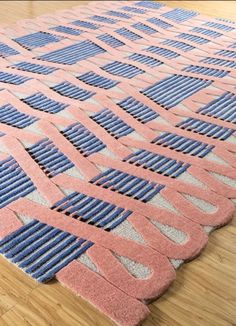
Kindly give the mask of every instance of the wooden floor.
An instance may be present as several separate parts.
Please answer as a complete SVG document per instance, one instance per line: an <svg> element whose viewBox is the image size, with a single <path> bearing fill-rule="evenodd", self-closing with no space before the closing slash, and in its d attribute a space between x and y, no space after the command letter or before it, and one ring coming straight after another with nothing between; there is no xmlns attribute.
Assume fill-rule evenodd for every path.
<svg viewBox="0 0 236 326"><path fill-rule="evenodd" d="M236 326L236 217L231 224L213 233L210 237L208 246L199 258L192 262L183 266L177 273L177 278L166 294L150 306L151 314L143 326ZM54 281L46 285L39 285L5 260L0 257L0 326L96 326L112 326L111 322L83 300L78 298ZM19 19L31 18L60 9L69 8L83 1L0 1L0 25L7 23L12 23ZM167 3L172 7L179 7L196 10L203 14L236 20L236 2L232 1L159 1Z"/></svg>

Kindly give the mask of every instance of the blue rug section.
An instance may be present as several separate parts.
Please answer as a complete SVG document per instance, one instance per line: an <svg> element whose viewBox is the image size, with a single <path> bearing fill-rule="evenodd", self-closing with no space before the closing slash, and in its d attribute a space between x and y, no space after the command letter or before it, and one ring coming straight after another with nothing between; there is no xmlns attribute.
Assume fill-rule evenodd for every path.
<svg viewBox="0 0 236 326"><path fill-rule="evenodd" d="M199 74L216 77L218 78L222 78L228 74L230 72L223 70L217 69L205 67L194 65L189 65L182 70L185 71L193 73Z"/></svg>
<svg viewBox="0 0 236 326"><path fill-rule="evenodd" d="M55 176L60 173L64 172L69 169L75 166L74 165L61 151L60 153L59 149L53 144L53 142L48 139L44 139L42 140L41 140L35 144L27 148L27 150L30 155L40 167L49 178L51 178Z"/></svg>
<svg viewBox="0 0 236 326"><path fill-rule="evenodd" d="M152 142L152 143L173 149L179 152L193 156L196 156L201 158L205 157L208 153L210 153L215 146L214 146L198 141L171 133L167 132L164 132L163 134L155 138Z"/></svg>
<svg viewBox="0 0 236 326"><path fill-rule="evenodd" d="M43 75L47 75L52 73L57 70L58 70L57 68L53 67L46 66L38 64L26 62L24 61L22 62L20 62L11 66L12 67L16 68L16 69L28 72L41 74Z"/></svg>
<svg viewBox="0 0 236 326"><path fill-rule="evenodd" d="M95 15L88 18L92 20L92 21L96 21L102 23L110 24L114 24L117 23L117 20L112 19L104 16Z"/></svg>
<svg viewBox="0 0 236 326"><path fill-rule="evenodd" d="M77 79L91 86L92 86L105 89L109 89L114 87L120 82L104 77L99 75L91 71L90 71L78 76L77 75Z"/></svg>
<svg viewBox="0 0 236 326"><path fill-rule="evenodd" d="M116 48L124 45L126 44L122 42L111 35L107 33L97 36L97 40L98 39L103 42L112 47L112 48Z"/></svg>
<svg viewBox="0 0 236 326"><path fill-rule="evenodd" d="M233 94L229 92L226 92L209 103L199 110L198 113L212 117L221 119L221 120L229 122L236 123L236 95Z"/></svg>
<svg viewBox="0 0 236 326"><path fill-rule="evenodd" d="M130 79L140 74L144 73L144 71L143 70L138 68L135 66L117 61L112 61L114 62L109 63L102 67L100 68L111 74L117 76L119 76Z"/></svg>
<svg viewBox="0 0 236 326"><path fill-rule="evenodd" d="M63 38L50 34L51 33L41 32L42 31L30 34L14 39L14 41L29 50L45 46L46 45L52 43L58 42Z"/></svg>
<svg viewBox="0 0 236 326"><path fill-rule="evenodd" d="M235 130L217 125L212 123L210 123L197 119L192 118L188 118L176 125L178 127L182 129L188 130L200 134L205 135L209 137L221 140L225 140L231 136L235 131Z"/></svg>
<svg viewBox="0 0 236 326"><path fill-rule="evenodd" d="M0 241L0 253L4 255L9 260L39 282L46 282L52 279L58 271L77 258L93 245L93 243L84 239L79 239L75 236L35 220L23 226Z"/></svg>
<svg viewBox="0 0 236 326"><path fill-rule="evenodd" d="M0 208L4 207L10 203L18 199L27 195L36 189L34 185L30 179L17 163L13 157L9 156L7 159L0 161Z"/></svg>
<svg viewBox="0 0 236 326"><path fill-rule="evenodd" d="M223 34L212 30L200 27L195 27L190 31L194 32L209 36L213 38L216 38L222 36Z"/></svg>
<svg viewBox="0 0 236 326"><path fill-rule="evenodd" d="M146 33L144 34L150 35L158 32L158 31L145 24L138 22L140 23L136 23L132 25L131 26L136 29L140 31Z"/></svg>
<svg viewBox="0 0 236 326"><path fill-rule="evenodd" d="M69 126L63 130L61 132L66 139L68 139L79 152L86 157L92 154L100 151L106 147L106 145L99 139L80 123L76 123Z"/></svg>
<svg viewBox="0 0 236 326"><path fill-rule="evenodd" d="M125 173L115 169L109 169L90 180L90 183L96 184L98 186L102 186L103 188L107 188L112 191L115 191L121 194L128 196L146 203L149 201L165 187L162 185L158 185L157 183L148 181L144 179Z"/></svg>
<svg viewBox="0 0 236 326"><path fill-rule="evenodd" d="M190 164L185 163L171 159L162 155L157 154L144 150L141 149L131 154L123 160L127 162L136 166L140 166L153 172L155 172L159 174L173 178L175 178L179 176L184 172L187 170L190 165Z"/></svg>
<svg viewBox="0 0 236 326"><path fill-rule="evenodd" d="M2 58L8 57L19 54L19 52L9 46L8 45L1 42L0 43L0 57L4 57Z"/></svg>
<svg viewBox="0 0 236 326"><path fill-rule="evenodd" d="M83 21L81 20L77 20L72 22L71 23L71 24L82 27L88 29L90 29L95 30L99 28L99 26L88 21L84 20Z"/></svg>
<svg viewBox="0 0 236 326"><path fill-rule="evenodd" d="M124 27L120 28L114 31L115 32L119 35L122 36L127 39L131 41L134 41L142 38L142 37L135 33L131 31Z"/></svg>
<svg viewBox="0 0 236 326"><path fill-rule="evenodd" d="M25 114L19 111L10 104L6 104L0 107L0 122L17 128L22 129L32 124L38 120L38 118Z"/></svg>
<svg viewBox="0 0 236 326"><path fill-rule="evenodd" d="M167 40L164 40L161 44L169 46L183 51L183 52L187 52L192 50L196 48L195 47L191 45L184 42L179 41L170 39L165 39Z"/></svg>
<svg viewBox="0 0 236 326"><path fill-rule="evenodd" d="M130 96L126 98L118 103L116 104L119 106L124 110L131 115L136 119L142 123L144 124L152 120L153 120L159 116L158 114L146 105L138 101L134 98Z"/></svg>
<svg viewBox="0 0 236 326"><path fill-rule="evenodd" d="M146 10L134 7L128 6L124 6L120 8L122 9L120 10L122 10L126 11L130 13L131 12L139 14L145 14L146 12ZM131 5L133 4L132 2Z"/></svg>
<svg viewBox="0 0 236 326"><path fill-rule="evenodd" d="M201 62L214 65L218 65L231 68L235 68L236 66L236 62L234 61L222 59L210 57L207 57L203 59L199 62Z"/></svg>
<svg viewBox="0 0 236 326"><path fill-rule="evenodd" d="M25 98L21 99L21 100L32 108L37 110L52 114L55 114L63 110L70 105L58 102L49 98L43 94L39 92L37 92Z"/></svg>
<svg viewBox="0 0 236 326"><path fill-rule="evenodd" d="M134 4L134 5L143 7L149 9L158 9L164 6L163 5L163 4L156 2L152 1L148 1L144 0L146 1L139 1L135 3Z"/></svg>
<svg viewBox="0 0 236 326"><path fill-rule="evenodd" d="M57 26L49 29L54 30L61 33L66 34L77 36L81 34L82 33L84 33L81 30L66 26L63 26L59 25L61 26Z"/></svg>
<svg viewBox="0 0 236 326"><path fill-rule="evenodd" d="M154 46L149 46L149 47L145 49L145 51L156 54L159 56L169 59L173 59L179 57L180 55L174 51L160 47Z"/></svg>
<svg viewBox="0 0 236 326"><path fill-rule="evenodd" d="M150 57L151 56L135 53L134 53L128 57L128 59L139 62L146 65L150 67L155 67L159 66L164 63L163 62L157 59Z"/></svg>
<svg viewBox="0 0 236 326"><path fill-rule="evenodd" d="M38 57L38 59L50 62L59 63L57 64L71 65L75 64L78 62L105 52L107 52L106 51L91 41L86 40L51 52L50 52Z"/></svg>
<svg viewBox="0 0 236 326"><path fill-rule="evenodd" d="M15 74L4 72L0 71L0 82L5 83L16 85L20 85L33 78L31 78Z"/></svg>
<svg viewBox="0 0 236 326"><path fill-rule="evenodd" d="M95 226L99 228L104 228L107 232L113 229L123 222L124 220L128 218L132 211L126 210L125 209L93 197L88 196L84 194L76 192L74 192L69 195L65 197L61 200L54 204L51 208L66 215L79 220Z"/></svg>
<svg viewBox="0 0 236 326"><path fill-rule="evenodd" d="M165 78L161 80L141 91L141 93L148 97L156 103L161 105L166 109L170 109L178 104L193 94L202 89L210 85L213 81L210 81L198 78L190 77L174 74Z"/></svg>
<svg viewBox="0 0 236 326"><path fill-rule="evenodd" d="M234 28L230 26L225 25L225 24L213 22L207 22L202 25L204 25L210 27L211 27L224 31L230 31L234 30Z"/></svg>
<svg viewBox="0 0 236 326"><path fill-rule="evenodd" d="M202 45L203 44L205 44L209 42L210 41L202 37L186 33L180 33L182 34L178 34L176 37L189 41Z"/></svg>
<svg viewBox="0 0 236 326"><path fill-rule="evenodd" d="M98 112L91 116L91 120L92 119L102 127L109 133L114 137L117 139L119 138L127 135L134 131L134 129L128 125L121 119L108 109L104 109L104 110Z"/></svg>
<svg viewBox="0 0 236 326"><path fill-rule="evenodd" d="M236 58L236 53L235 51L225 50L220 50L215 53L215 54L226 57L232 58Z"/></svg>
<svg viewBox="0 0 236 326"><path fill-rule="evenodd" d="M166 22L159 18L153 17L149 18L148 17L147 21L157 26L158 27L165 29L167 29L173 26L172 24Z"/></svg>
<svg viewBox="0 0 236 326"><path fill-rule="evenodd" d="M124 19L128 19L132 17L131 16L123 12L112 10L108 11L107 10L106 14L111 16L120 18Z"/></svg>
<svg viewBox="0 0 236 326"><path fill-rule="evenodd" d="M181 23L196 16L197 14L197 12L183 9L179 8L175 8L177 9L174 9L160 15L177 23Z"/></svg>
<svg viewBox="0 0 236 326"><path fill-rule="evenodd" d="M69 82L65 82L62 82L50 88L55 91L59 94L63 96L77 100L84 101L92 97L95 93L81 88Z"/></svg>

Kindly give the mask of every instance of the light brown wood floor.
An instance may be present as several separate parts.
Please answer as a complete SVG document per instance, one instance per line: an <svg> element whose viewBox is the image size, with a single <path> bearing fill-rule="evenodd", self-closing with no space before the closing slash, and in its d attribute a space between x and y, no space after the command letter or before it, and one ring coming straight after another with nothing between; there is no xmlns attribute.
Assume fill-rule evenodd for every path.
<svg viewBox="0 0 236 326"><path fill-rule="evenodd" d="M210 237L208 246L199 258L192 262L184 265L177 273L177 278L166 294L150 306L151 314L143 326L225 326L236 325L236 217L231 224L213 233ZM39 285L5 260L0 257L0 326L95 326L112 326L111 322L83 300L75 296L55 281L47 285ZM13 23L19 19L31 18L60 9L69 8L83 1L0 1L0 25L7 23ZM232 1L162 1L173 7L179 7L196 10L203 14L236 20L236 2Z"/></svg>

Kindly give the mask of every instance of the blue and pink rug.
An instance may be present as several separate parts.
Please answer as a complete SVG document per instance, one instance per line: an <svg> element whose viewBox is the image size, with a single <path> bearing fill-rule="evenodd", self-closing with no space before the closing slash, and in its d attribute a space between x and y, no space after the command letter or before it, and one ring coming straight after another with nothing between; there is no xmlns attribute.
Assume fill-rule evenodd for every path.
<svg viewBox="0 0 236 326"><path fill-rule="evenodd" d="M175 278L175 268L199 255L206 244L211 231L227 223L233 215L236 195L236 82L236 23L226 20L209 18L192 11L171 8L152 1L97 2L29 20L21 20L14 26L0 28L0 252L7 259L38 282L46 282L54 278L103 312L119 325L133 326L139 324L149 313L147 303L161 295Z"/></svg>

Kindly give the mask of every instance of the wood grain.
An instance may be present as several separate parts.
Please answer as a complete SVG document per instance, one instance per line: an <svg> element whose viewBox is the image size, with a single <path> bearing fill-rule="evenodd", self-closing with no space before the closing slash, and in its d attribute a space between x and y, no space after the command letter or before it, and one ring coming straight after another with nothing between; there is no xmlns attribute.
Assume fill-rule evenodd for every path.
<svg viewBox="0 0 236 326"><path fill-rule="evenodd" d="M210 236L208 245L200 257L180 268L177 273L177 278L166 294L150 306L151 313L148 319L144 322L144 326L228 326L236 325L236 278L235 274L236 268L236 217L228 226L216 231ZM109 326L114 324L85 301L75 296L54 280L46 285L39 285L5 260L0 257L0 326L91 326ZM60 9L70 8L86 1L0 1L1 20L0 25L9 24L21 19L31 18ZM172 7L180 7L195 10L206 15L236 20L236 3L232 1L161 1Z"/></svg>

